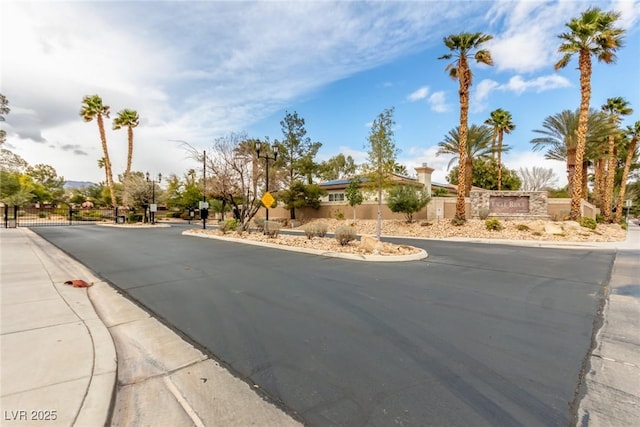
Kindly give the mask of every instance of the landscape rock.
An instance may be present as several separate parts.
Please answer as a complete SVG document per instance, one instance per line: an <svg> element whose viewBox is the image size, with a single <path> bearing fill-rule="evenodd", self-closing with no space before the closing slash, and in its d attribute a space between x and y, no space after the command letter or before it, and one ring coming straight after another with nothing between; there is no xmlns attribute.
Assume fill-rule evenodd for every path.
<svg viewBox="0 0 640 427"><path fill-rule="evenodd" d="M563 227L559 224L551 222L549 222L545 224L545 233L551 235L560 235L564 234Z"/></svg>

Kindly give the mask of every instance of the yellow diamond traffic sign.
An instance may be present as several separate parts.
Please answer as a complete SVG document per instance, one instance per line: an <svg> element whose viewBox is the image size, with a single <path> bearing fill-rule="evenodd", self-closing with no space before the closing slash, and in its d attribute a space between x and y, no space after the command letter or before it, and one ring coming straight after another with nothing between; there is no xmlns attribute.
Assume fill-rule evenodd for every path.
<svg viewBox="0 0 640 427"><path fill-rule="evenodd" d="M275 200L273 196L272 196L270 192L266 192L261 199L261 201L266 208L269 208L274 204Z"/></svg>

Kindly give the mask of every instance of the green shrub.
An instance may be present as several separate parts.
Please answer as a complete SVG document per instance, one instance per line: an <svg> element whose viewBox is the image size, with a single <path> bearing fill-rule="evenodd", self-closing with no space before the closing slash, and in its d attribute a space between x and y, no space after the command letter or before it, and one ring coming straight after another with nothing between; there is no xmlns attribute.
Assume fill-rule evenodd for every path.
<svg viewBox="0 0 640 427"><path fill-rule="evenodd" d="M304 232L306 236L308 239L312 239L314 236L316 232L316 225L313 223L306 223L304 227Z"/></svg>
<svg viewBox="0 0 640 427"><path fill-rule="evenodd" d="M596 230L597 224L596 220L590 217L584 217L580 218L579 223L582 227L587 228L592 230Z"/></svg>
<svg viewBox="0 0 640 427"><path fill-rule="evenodd" d="M325 237L327 233L328 229L328 225L323 222L319 222L315 224L315 230L316 234L320 237Z"/></svg>
<svg viewBox="0 0 640 427"><path fill-rule="evenodd" d="M525 224L518 224L516 228L517 228L518 231L528 231L531 229Z"/></svg>
<svg viewBox="0 0 640 427"><path fill-rule="evenodd" d="M143 214L137 213L129 213L128 216L128 221L131 223L143 222Z"/></svg>
<svg viewBox="0 0 640 427"><path fill-rule="evenodd" d="M598 213L597 215L596 213L596 219L595 217L596 223L600 224L604 223L604 216L602 214Z"/></svg>
<svg viewBox="0 0 640 427"><path fill-rule="evenodd" d="M503 229L503 227L500 221L496 218L490 218L492 219L487 219L485 222L486 229L490 231L499 231Z"/></svg>
<svg viewBox="0 0 640 427"><path fill-rule="evenodd" d="M282 226L280 222L276 221L265 221L264 224L264 234L271 238L273 238L278 237L281 226Z"/></svg>
<svg viewBox="0 0 640 427"><path fill-rule="evenodd" d="M47 218L51 216L46 212L38 212L38 217L41 218Z"/></svg>
<svg viewBox="0 0 640 427"><path fill-rule="evenodd" d="M335 212L335 218L338 220L344 220L345 218L345 217L344 213L340 210L336 209Z"/></svg>
<svg viewBox="0 0 640 427"><path fill-rule="evenodd" d="M620 226L623 230L627 230L628 228L628 227L627 223L623 220L619 223Z"/></svg>
<svg viewBox="0 0 640 427"><path fill-rule="evenodd" d="M347 226L343 225L336 228L335 235L336 240L338 241L341 246L345 246L350 242L356 239L356 229L351 226Z"/></svg>
<svg viewBox="0 0 640 427"><path fill-rule="evenodd" d="M458 218L455 218L451 219L451 224L455 226L461 226L465 224L466 222L466 220L464 219Z"/></svg>
<svg viewBox="0 0 640 427"><path fill-rule="evenodd" d="M478 211L479 218L482 220L486 220L488 218L489 214L489 209L487 208L480 208Z"/></svg>
<svg viewBox="0 0 640 427"><path fill-rule="evenodd" d="M238 222L236 219L229 219L222 221L219 225L219 229L225 234L232 231L236 231L237 230Z"/></svg>
<svg viewBox="0 0 640 427"><path fill-rule="evenodd" d="M185 212L174 211L169 214L170 217L176 219L180 218L181 219L188 219L189 217L189 216L188 212L184 211ZM185 217L182 216L184 215Z"/></svg>

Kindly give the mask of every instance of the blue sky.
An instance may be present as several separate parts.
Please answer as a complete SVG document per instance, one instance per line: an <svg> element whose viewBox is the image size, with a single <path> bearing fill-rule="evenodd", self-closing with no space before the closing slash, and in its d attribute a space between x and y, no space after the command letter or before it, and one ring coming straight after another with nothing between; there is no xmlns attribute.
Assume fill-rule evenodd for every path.
<svg viewBox="0 0 640 427"><path fill-rule="evenodd" d="M366 157L365 145L371 121L386 108L394 107L399 161L410 169L425 162L436 169L433 180L444 183L449 156L436 157L437 144L459 121L457 85L445 72L446 61L436 59L447 51L441 39L447 35L464 31L480 31L495 36L486 46L493 54L494 67L474 66L470 123L481 124L494 108L510 110L517 129L504 140L513 148L503 159L508 168L543 166L556 170L559 185L566 183L563 163L545 161L542 153L531 152L532 129L539 129L545 117L579 106L577 61L573 60L565 70L554 72L559 38L566 22L591 5L623 13L619 25L627 29L626 42L615 65L594 64L591 105L597 108L610 97L624 96L637 111L625 121L626 125L640 119L640 1L576 1L546 2L518 1L296 2L213 2L36 2L8 0L0 6L2 29L0 91L8 97L12 111L3 125L9 136L5 146L32 163L51 163L65 179L99 181L105 179L96 162L102 155L95 123L84 123L78 115L83 95L98 93L111 108L112 116L125 107L138 110L142 123L135 131L134 170L181 174L194 165L174 140L185 140L204 150L216 138L232 132L245 132L251 137L281 138L280 122L288 110L305 118L309 138L323 143L318 161L342 152L362 163ZM126 157L126 132L108 130L107 136L115 172L124 171Z"/></svg>

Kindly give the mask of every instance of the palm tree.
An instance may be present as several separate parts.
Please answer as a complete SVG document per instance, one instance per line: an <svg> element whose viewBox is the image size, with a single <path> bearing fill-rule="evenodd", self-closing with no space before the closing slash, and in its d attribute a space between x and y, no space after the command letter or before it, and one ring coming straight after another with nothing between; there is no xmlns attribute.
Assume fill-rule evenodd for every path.
<svg viewBox="0 0 640 427"><path fill-rule="evenodd" d="M618 204L615 220L619 223L622 217L622 207L625 199L625 195L628 177L633 159L636 152L637 144L640 137L640 121L636 121L634 125L627 127L627 136L631 138L627 150L627 154L621 181Z"/></svg>
<svg viewBox="0 0 640 427"><path fill-rule="evenodd" d="M467 194L466 182L467 150L468 115L469 103L469 89L472 84L472 73L469 67L469 56L473 54L475 61L489 65L494 65L489 50L480 49L480 45L492 39L494 37L479 32L475 33L465 33L450 35L444 38L444 43L447 48L455 53L456 59L445 67L451 78L459 81L460 114L459 141L459 173L455 219L459 221L465 221L465 194ZM449 52L438 59L451 59L453 54Z"/></svg>
<svg viewBox="0 0 640 427"><path fill-rule="evenodd" d="M608 115L610 123L615 126L615 130L608 135L607 168L606 179L603 197L603 218L605 222L612 222L612 203L615 171L617 160L616 149L615 145L616 133L620 133L618 128L622 115L628 115L632 113L633 109L629 107L629 102L622 97L617 97L613 98L608 98L607 102L600 108Z"/></svg>
<svg viewBox="0 0 640 427"><path fill-rule="evenodd" d="M567 180L570 194L572 193L573 179L576 167L577 134L579 111L564 110L560 113L544 118L542 129L537 129L533 131L544 136L530 140L533 145L532 150L539 151L546 148L545 159L567 162ZM611 127L605 114L591 108L588 116L586 146L589 150L586 152L593 158L597 157L598 148L602 141L606 139ZM583 189L587 186L587 176L585 173L579 182ZM587 168L589 155L583 158L583 169Z"/></svg>
<svg viewBox="0 0 640 427"><path fill-rule="evenodd" d="M515 129L515 125L512 121L511 113L505 110L499 108L490 113L490 118L485 121L486 125L492 126L493 130L493 134L492 149L497 152L498 174L498 190L501 190L502 180L502 170L501 157L504 133L510 134ZM494 147L494 143L497 137L497 149Z"/></svg>
<svg viewBox="0 0 640 427"><path fill-rule="evenodd" d="M130 177L133 149L133 129L139 125L139 116L136 110L124 109L117 113L118 114L113 123L113 129L118 130L123 127L127 127L128 143L127 162L125 174L123 204L128 206L128 181Z"/></svg>
<svg viewBox="0 0 640 427"><path fill-rule="evenodd" d="M465 164L465 172L464 179L460 181L460 174L458 180L458 188L463 184L465 189L464 197L469 197L472 183L473 165L474 158L487 159L491 158L494 151L491 146L493 132L491 128L487 126L472 125L469 129L465 146L466 153L464 162ZM454 155L449 162L448 170L456 160L459 160L460 146L460 126L448 132L443 141L438 143L439 148L435 155ZM511 148L505 145L502 150L507 151ZM459 162L461 168L463 162Z"/></svg>
<svg viewBox="0 0 640 427"><path fill-rule="evenodd" d="M99 133L103 151L104 164L107 182L109 188L111 201L113 207L117 207L117 203L112 171L108 150L104 125L103 117L109 118L110 111L110 107L103 104L102 98L98 95L88 95L83 98L80 114L86 123L96 119L98 125Z"/></svg>
<svg viewBox="0 0 640 427"><path fill-rule="evenodd" d="M624 30L620 28L615 28L614 23L621 17L619 12L604 12L595 6L587 9L579 18L573 18L566 26L571 30L558 36L563 41L558 50L563 56L555 65L556 70L563 68L568 64L574 54L578 54L578 63L580 75L580 88L581 92L576 149L576 163L572 185L570 218L576 221L580 216L580 212L582 193L583 159L585 151L587 132L587 125L591 92L592 55L596 56L599 61L609 64L615 62L616 57L615 52L622 46Z"/></svg>

